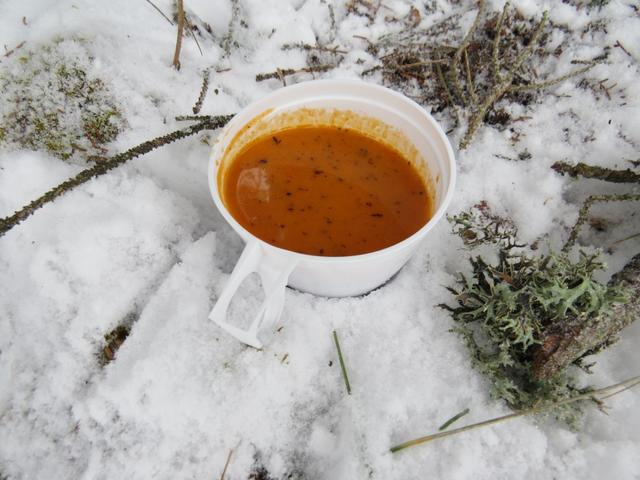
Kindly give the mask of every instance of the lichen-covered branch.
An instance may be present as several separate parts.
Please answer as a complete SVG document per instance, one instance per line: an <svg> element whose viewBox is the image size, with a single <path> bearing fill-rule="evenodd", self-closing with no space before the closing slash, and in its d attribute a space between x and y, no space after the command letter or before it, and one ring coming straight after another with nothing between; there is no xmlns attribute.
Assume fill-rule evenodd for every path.
<svg viewBox="0 0 640 480"><path fill-rule="evenodd" d="M589 165L581 162L574 165L564 162L557 162L552 165L552 169L561 174L566 174L572 177L576 177L593 178L615 183L640 183L640 174L630 169L618 170Z"/></svg>
<svg viewBox="0 0 640 480"><path fill-rule="evenodd" d="M30 216L38 209L67 192L83 184L91 179L102 175L132 159L147 153L157 148L195 134L201 131L217 129L225 125L229 120L230 116L219 116L209 118L196 124L144 142L130 149L82 171L75 176L61 183L10 216L0 220L0 237Z"/></svg>
<svg viewBox="0 0 640 480"><path fill-rule="evenodd" d="M533 356L533 372L535 377L541 380L550 378L590 352L594 352L614 342L619 332L640 316L640 254L638 254L617 274L610 280L609 285L613 287L622 287L628 289L628 301L614 304L610 310L594 317L581 317L569 314L564 322L556 324L554 328L545 333L540 345L536 346Z"/></svg>
<svg viewBox="0 0 640 480"><path fill-rule="evenodd" d="M271 79L279 79L283 81L284 77L300 73L305 73L324 72L332 69L336 67L335 65L319 65L317 66L313 66L296 69L277 69L276 71L267 73L261 73L256 75L255 79L257 82L266 80Z"/></svg>
<svg viewBox="0 0 640 480"><path fill-rule="evenodd" d="M471 117L468 123L467 129L460 143L460 149L465 149L468 145L490 109L512 86L515 75L529 56L530 56L537 44L538 39L548 19L548 12L545 11L541 20L535 28L528 45L520 51L514 62L500 82L494 85L485 99Z"/></svg>
<svg viewBox="0 0 640 480"><path fill-rule="evenodd" d="M210 69L205 69L203 73L203 77L201 89L197 100L192 110L194 115L198 115L200 111L208 90L210 73Z"/></svg>
<svg viewBox="0 0 640 480"><path fill-rule="evenodd" d="M514 85L509 89L513 92L515 92L544 89L560 83L568 79L586 72L592 68L596 65L596 63L592 63L585 67L578 69L572 71L568 73L557 78L546 80L542 82L525 84L521 85Z"/></svg>

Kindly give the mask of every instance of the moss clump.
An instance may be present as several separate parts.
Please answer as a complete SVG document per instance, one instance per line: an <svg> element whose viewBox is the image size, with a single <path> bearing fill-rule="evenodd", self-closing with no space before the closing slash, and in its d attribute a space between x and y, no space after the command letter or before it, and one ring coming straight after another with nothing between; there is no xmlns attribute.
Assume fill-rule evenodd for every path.
<svg viewBox="0 0 640 480"><path fill-rule="evenodd" d="M484 203L474 209L451 218L455 231L469 247L475 247L481 244L492 244L496 249L497 262L489 263L479 256L471 258L472 272L471 277L460 274L457 286L449 289L455 296L456 306L442 305L449 310L457 324L454 330L463 337L471 353L474 365L492 381L492 396L505 400L512 409L520 410L553 403L587 391L576 387L570 372L563 371L549 378L541 379L534 374L533 365L536 348L540 348L547 334L570 321L579 321L606 315L615 304L627 301L628 292L622 287L605 285L595 280L594 274L605 267L596 256L582 253L576 261L563 254L550 253L541 255L526 254L516 242L516 229L511 222L492 214ZM577 402L557 409L555 413L558 418L575 427L580 419L581 405ZM580 358L574 364L583 367Z"/></svg>
<svg viewBox="0 0 640 480"><path fill-rule="evenodd" d="M5 66L0 72L0 89L4 92L0 104L0 145L36 150L44 150L61 159L77 161L103 158L108 151L107 145L116 138L125 125L121 111L115 99L103 81L89 72L92 59L88 54L83 41L73 40L58 40L30 51Z"/></svg>

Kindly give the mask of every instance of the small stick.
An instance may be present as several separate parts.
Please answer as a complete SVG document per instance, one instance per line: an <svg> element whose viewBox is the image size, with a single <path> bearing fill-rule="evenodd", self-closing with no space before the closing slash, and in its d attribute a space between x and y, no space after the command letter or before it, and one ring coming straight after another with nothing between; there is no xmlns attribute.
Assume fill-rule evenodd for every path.
<svg viewBox="0 0 640 480"><path fill-rule="evenodd" d="M505 2L505 3L497 24L495 37L493 45L492 56L492 74L495 81L498 82L501 80L500 68L499 49L499 42L500 44L502 26L509 6L509 1Z"/></svg>
<svg viewBox="0 0 640 480"><path fill-rule="evenodd" d="M640 232L639 232L626 237L625 237L614 242L609 246L607 250L611 253L612 248L617 245L626 241L630 240L634 238L640 237Z"/></svg>
<svg viewBox="0 0 640 480"><path fill-rule="evenodd" d="M297 69L278 69L274 72L264 73L257 74L255 78L257 82L266 80L271 79L283 79L283 77L300 73L304 73L323 72L327 71L336 67L335 65L320 65L318 66L314 66Z"/></svg>
<svg viewBox="0 0 640 480"><path fill-rule="evenodd" d="M174 24L172 20L163 13L161 9L154 4L151 0L146 0L147 2L148 3L157 11L173 26Z"/></svg>
<svg viewBox="0 0 640 480"><path fill-rule="evenodd" d="M468 90L472 100L472 105L475 109L478 105L478 98L475 91L475 87L473 81L470 67L469 58L467 50L465 50L464 55L465 64L467 79L467 84Z"/></svg>
<svg viewBox="0 0 640 480"><path fill-rule="evenodd" d="M593 195L587 198L583 204L579 212L578 219L572 229L568 239L562 249L562 253L567 253L574 245L580 230L586 221L588 212L592 205L597 202L622 201L640 201L640 194L612 194L608 195Z"/></svg>
<svg viewBox="0 0 640 480"><path fill-rule="evenodd" d="M231 460L234 449L230 449L229 453L226 460L223 470L220 477L220 480L224 480L227 470Z"/></svg>
<svg viewBox="0 0 640 480"><path fill-rule="evenodd" d="M640 174L635 172L630 169L620 170L615 170L596 166L592 166L581 162L575 165L564 162L557 162L552 165L552 169L561 174L567 174L572 177L580 176L586 178L593 178L615 183L640 183Z"/></svg>
<svg viewBox="0 0 640 480"><path fill-rule="evenodd" d="M183 0L177 0L177 5L178 23L176 44L174 54L172 65L176 70L180 70L180 55L184 25L184 20L185 18L183 6Z"/></svg>
<svg viewBox="0 0 640 480"><path fill-rule="evenodd" d="M197 38L194 33L192 25L189 20L187 15L185 13L185 21L187 25L187 28L196 44L201 56L203 56L203 52L197 39Z"/></svg>
<svg viewBox="0 0 640 480"><path fill-rule="evenodd" d="M448 420L442 425L437 429L440 431L444 430L447 428L452 424L470 412L470 408L466 408Z"/></svg>
<svg viewBox="0 0 640 480"><path fill-rule="evenodd" d="M192 110L196 116L200 111L208 90L209 83L210 69L205 69L203 73L203 78L200 92L197 100Z"/></svg>
<svg viewBox="0 0 640 480"><path fill-rule="evenodd" d="M425 443L467 431L498 423L518 417L542 412L550 410L556 407L572 403L580 400L595 399L595 400L608 398L640 384L640 376L639 375L614 385L581 394L552 404L536 407L462 427L451 430L429 435L402 443L391 448L390 451L394 453L409 447Z"/></svg>
<svg viewBox="0 0 640 480"><path fill-rule="evenodd" d="M22 41L22 42L17 45L17 46L10 50L6 51L3 57L8 57L10 56L16 51L25 45L26 41ZM6 45L5 48L6 50Z"/></svg>
<svg viewBox="0 0 640 480"><path fill-rule="evenodd" d="M337 351L340 365L346 388L348 394L351 395L351 388L347 373L346 367L344 361L341 350L336 330L333 330L333 337L334 341Z"/></svg>
<svg viewBox="0 0 640 480"><path fill-rule="evenodd" d="M457 105L454 103L453 98L446 82L444 75L440 66L437 62L435 65L437 75L441 82L446 96L447 100L454 110L456 118L457 125L461 125L461 116Z"/></svg>
<svg viewBox="0 0 640 480"><path fill-rule="evenodd" d="M634 59L633 55L623 46L619 40L618 39L614 45L614 46L619 48L623 50L627 55L633 59Z"/></svg>

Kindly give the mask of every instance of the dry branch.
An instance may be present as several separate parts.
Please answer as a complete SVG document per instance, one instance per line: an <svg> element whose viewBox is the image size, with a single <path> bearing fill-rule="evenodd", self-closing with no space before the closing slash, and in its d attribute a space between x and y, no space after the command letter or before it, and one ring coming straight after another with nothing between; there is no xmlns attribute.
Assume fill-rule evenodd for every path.
<svg viewBox="0 0 640 480"><path fill-rule="evenodd" d="M176 70L180 70L180 55L185 18L183 4L183 0L177 0L177 13L178 23L176 43L172 65Z"/></svg>
<svg viewBox="0 0 640 480"><path fill-rule="evenodd" d="M607 202L636 201L640 201L640 194L613 194L609 195L593 195L587 198L580 209L577 221L571 231L568 239L561 251L567 253L574 245L580 230L586 221L588 212L591 207L594 203Z"/></svg>

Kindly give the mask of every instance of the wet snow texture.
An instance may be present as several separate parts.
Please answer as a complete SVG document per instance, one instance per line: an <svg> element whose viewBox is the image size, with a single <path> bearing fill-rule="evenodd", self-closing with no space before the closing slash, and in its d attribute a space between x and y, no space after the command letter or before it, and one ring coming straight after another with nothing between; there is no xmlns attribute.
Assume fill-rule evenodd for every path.
<svg viewBox="0 0 640 480"><path fill-rule="evenodd" d="M280 331L266 332L264 351L243 347L206 320L243 246L213 207L206 181L208 147L194 137L151 153L62 197L0 239L0 478L219 478L230 449L234 449L226 479L244 479L260 464L275 478L481 479L518 478L639 478L640 422L636 391L612 399L610 416L589 412L582 432L573 433L547 420L524 419L391 455L390 445L434 431L442 422L467 406L472 411L462 422L478 421L507 411L487 396L488 385L472 368L462 342L449 331L453 322L436 304L449 300L443 285L452 284L454 272L467 269L466 254L445 223L438 226L408 265L390 283L363 298L328 299L288 290ZM189 0L184 3L194 22L209 22L214 35L200 38L204 57L189 37L184 38L181 72L170 69L176 30L146 2L41 1L0 3L0 44L32 49L57 37L80 38L93 63L86 66L116 93L129 128L111 146L115 152L177 127L174 115L188 114L199 92L202 68L232 69L213 75L203 114L231 113L280 86L277 80L255 83L255 73L305 66L306 53L280 50L284 43L329 41L349 51L339 68L324 77L354 77L374 63L359 35L372 38L404 25L385 22L385 17L408 15L411 2L387 0L373 22L347 13L343 4L332 6L337 25L332 29L329 3L322 0L239 1L244 24L235 21L229 37L230 2ZM522 136L514 146L509 133L483 127L471 147L459 156L460 181L451 212L486 199L497 211L514 217L527 241L546 235L544 242L558 245L586 192L615 192L625 187L569 181L549 169L554 161L568 159L621 168L638 157L640 106L640 20L628 2L614 0L602 10L523 0L514 2L521 13L532 16L551 6L551 20L566 27L569 49L548 70L565 70L570 59L596 56L611 45L609 62L590 71L589 80L616 82L610 99L564 82L519 114L530 116L515 126ZM80 169L41 152L0 150L0 215L6 215ZM600 386L637 374L640 325L633 325L618 346L600 356L595 375L583 380ZM613 219L607 234L583 232L582 243L604 246L638 231L635 205L615 211L599 209ZM106 334L119 324L133 321L131 333L111 363L101 368L98 356ZM418 1L424 27L454 11L473 8L469 1L455 6L436 0L430 15ZM330 334L338 330L354 392L347 397ZM606 257L615 271L634 251L631 240ZM607 22L606 30L571 34L598 19ZM515 156L526 148L533 158L515 163L494 155ZM0 69L11 68L21 51L0 61ZM169 14L170 1L154 2ZM632 56L613 46L618 39ZM231 56L220 46L230 44Z"/></svg>

